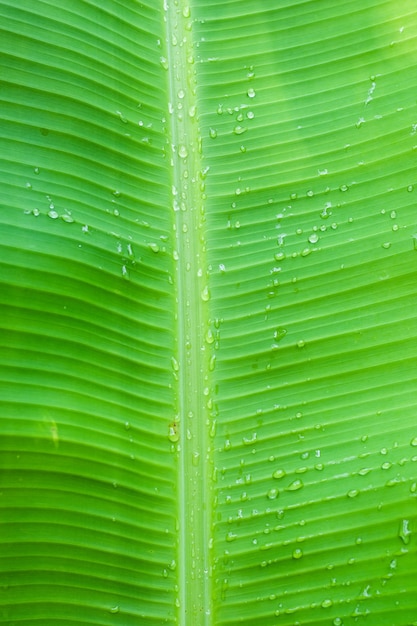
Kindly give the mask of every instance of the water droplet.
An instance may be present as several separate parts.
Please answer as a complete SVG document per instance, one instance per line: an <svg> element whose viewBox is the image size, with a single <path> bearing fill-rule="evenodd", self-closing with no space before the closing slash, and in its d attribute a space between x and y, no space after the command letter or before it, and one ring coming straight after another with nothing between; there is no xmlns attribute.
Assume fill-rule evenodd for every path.
<svg viewBox="0 0 417 626"><path fill-rule="evenodd" d="M417 437L415 437L411 440L410 444L411 446L416 447L417 447Z"/></svg>
<svg viewBox="0 0 417 626"><path fill-rule="evenodd" d="M236 541L237 535L231 531L227 533L226 537L226 541L229 542L233 542L235 539Z"/></svg>
<svg viewBox="0 0 417 626"><path fill-rule="evenodd" d="M343 623L341 618L337 617L333 620L333 625L336 626L343 626Z"/></svg>
<svg viewBox="0 0 417 626"><path fill-rule="evenodd" d="M34 208L32 211L32 214L37 217L38 216L40 215L40 212L38 208Z"/></svg>
<svg viewBox="0 0 417 626"><path fill-rule="evenodd" d="M278 491L276 488L271 488L267 493L267 497L269 500L273 500L277 498L279 492Z"/></svg>
<svg viewBox="0 0 417 626"><path fill-rule="evenodd" d="M348 497L352 498L356 497L359 493L360 492L356 489L351 489L353 490L348 491L348 494L347 492Z"/></svg>
<svg viewBox="0 0 417 626"><path fill-rule="evenodd" d="M110 613L115 614L119 612L119 606L116 605L116 606L111 607L109 610Z"/></svg>
<svg viewBox="0 0 417 626"><path fill-rule="evenodd" d="M175 443L179 441L178 423L177 422L173 422L169 424L168 433L168 439L173 443Z"/></svg>
<svg viewBox="0 0 417 626"><path fill-rule="evenodd" d="M185 145L181 145L178 152L180 157L182 158L186 158L188 155L188 151Z"/></svg>
<svg viewBox="0 0 417 626"><path fill-rule="evenodd" d="M278 342L282 340L286 335L287 334L287 330L281 327L278 327L274 332L274 339Z"/></svg>
<svg viewBox="0 0 417 626"><path fill-rule="evenodd" d="M328 599L325 599L321 604L322 608L330 608L333 604L332 600Z"/></svg>
<svg viewBox="0 0 417 626"><path fill-rule="evenodd" d="M340 191L344 192L348 191L348 186L346 184L342 184L339 189L340 189Z"/></svg>
<svg viewBox="0 0 417 626"><path fill-rule="evenodd" d="M400 525L399 536L405 545L409 544L410 540L411 531L409 528L409 520L407 519L403 519Z"/></svg>
<svg viewBox="0 0 417 626"><path fill-rule="evenodd" d="M52 219L57 219L59 216L58 212L52 209L48 211L48 216Z"/></svg>
<svg viewBox="0 0 417 626"><path fill-rule="evenodd" d="M308 241L312 244L318 243L319 237L317 233L313 233L309 236Z"/></svg>
<svg viewBox="0 0 417 626"><path fill-rule="evenodd" d="M302 488L303 486L303 482L299 479L295 480L285 489L288 491L296 491Z"/></svg>
<svg viewBox="0 0 417 626"><path fill-rule="evenodd" d="M148 244L148 246L154 253L158 253L160 249L158 244L154 242L152 242Z"/></svg>
<svg viewBox="0 0 417 626"><path fill-rule="evenodd" d="M67 223L72 223L74 222L74 218L69 214L68 213L64 213L61 217L62 220Z"/></svg>
<svg viewBox="0 0 417 626"><path fill-rule="evenodd" d="M205 302L209 301L210 297L210 293L207 284L203 289L201 293L201 299Z"/></svg>
<svg viewBox="0 0 417 626"><path fill-rule="evenodd" d="M215 139L217 136L217 130L213 128L210 128L209 133L210 138Z"/></svg>
<svg viewBox="0 0 417 626"><path fill-rule="evenodd" d="M254 89L253 88L249 88L247 92L247 96L250 98L254 98L256 95L256 93Z"/></svg>
<svg viewBox="0 0 417 626"><path fill-rule="evenodd" d="M292 556L293 558L297 560L301 558L302 558L303 554L302 550L299 548L297 548L293 551Z"/></svg>
<svg viewBox="0 0 417 626"><path fill-rule="evenodd" d="M234 134L239 135L240 135L246 132L247 130L247 128L240 126L242 125L236 125L233 130Z"/></svg>
<svg viewBox="0 0 417 626"><path fill-rule="evenodd" d="M272 477L275 479L279 479L283 478L286 474L286 472L282 469L278 469L273 472Z"/></svg>

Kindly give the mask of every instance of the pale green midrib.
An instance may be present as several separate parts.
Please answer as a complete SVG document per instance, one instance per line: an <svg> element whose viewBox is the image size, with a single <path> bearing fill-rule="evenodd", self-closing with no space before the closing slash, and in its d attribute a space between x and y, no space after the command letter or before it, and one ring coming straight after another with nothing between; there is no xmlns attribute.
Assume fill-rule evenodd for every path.
<svg viewBox="0 0 417 626"><path fill-rule="evenodd" d="M208 626L212 624L209 545L211 530L211 515L209 421L207 389L210 389L209 377L210 345L204 342L209 323L203 219L203 200L200 188L201 179L200 139L195 106L194 69L192 58L191 23L188 6L184 1L164 3L167 39L166 44L167 56L162 61L168 72L169 94L169 116L168 123L171 147L170 154L172 170L172 202L175 236L174 260L176 264L175 283L177 324L176 353L173 360L174 377L176 382L176 397L179 440L176 444L178 460L177 501L178 542L177 547L178 564L177 569L178 592L177 601L177 617L179 626Z"/></svg>

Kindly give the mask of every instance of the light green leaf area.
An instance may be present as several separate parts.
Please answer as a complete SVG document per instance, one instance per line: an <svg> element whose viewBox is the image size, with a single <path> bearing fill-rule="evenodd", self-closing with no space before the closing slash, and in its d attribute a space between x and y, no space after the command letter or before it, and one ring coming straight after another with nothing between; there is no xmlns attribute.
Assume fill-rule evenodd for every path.
<svg viewBox="0 0 417 626"><path fill-rule="evenodd" d="M417 624L417 241L417 11L413 0L282 0L61 0L0 0L1 111L1 213L0 621L9 626L126 626L171 624L181 626L354 626L411 626Z"/></svg>

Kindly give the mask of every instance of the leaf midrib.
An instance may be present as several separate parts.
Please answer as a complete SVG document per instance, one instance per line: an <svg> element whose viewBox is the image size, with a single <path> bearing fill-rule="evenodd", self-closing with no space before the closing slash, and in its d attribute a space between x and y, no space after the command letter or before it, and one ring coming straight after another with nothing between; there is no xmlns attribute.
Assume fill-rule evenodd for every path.
<svg viewBox="0 0 417 626"><path fill-rule="evenodd" d="M166 38L166 60L162 57L161 62L167 70L169 99L167 124L169 139L168 153L171 166L174 254L175 269L174 273L176 334L176 352L172 359L176 408L176 413L170 426L172 450L177 455L177 572L178 591L176 603L178 624L207 625L211 623L211 599L209 550L211 533L210 456L209 434L210 422L209 408L211 342L205 340L209 326L207 272L205 255L204 208L204 178L201 161L201 143L196 106L195 75L189 6L184 1L164 3L164 15Z"/></svg>

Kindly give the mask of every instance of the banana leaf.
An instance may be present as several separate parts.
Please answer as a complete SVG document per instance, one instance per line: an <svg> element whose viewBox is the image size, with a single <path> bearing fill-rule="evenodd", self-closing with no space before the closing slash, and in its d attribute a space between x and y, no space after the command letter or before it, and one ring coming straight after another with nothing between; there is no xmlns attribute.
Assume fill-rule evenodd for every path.
<svg viewBox="0 0 417 626"><path fill-rule="evenodd" d="M417 624L417 204L417 7L412 0L118 0L0 0L1 109L0 398L0 622L9 626L142 625L412 626Z"/></svg>

